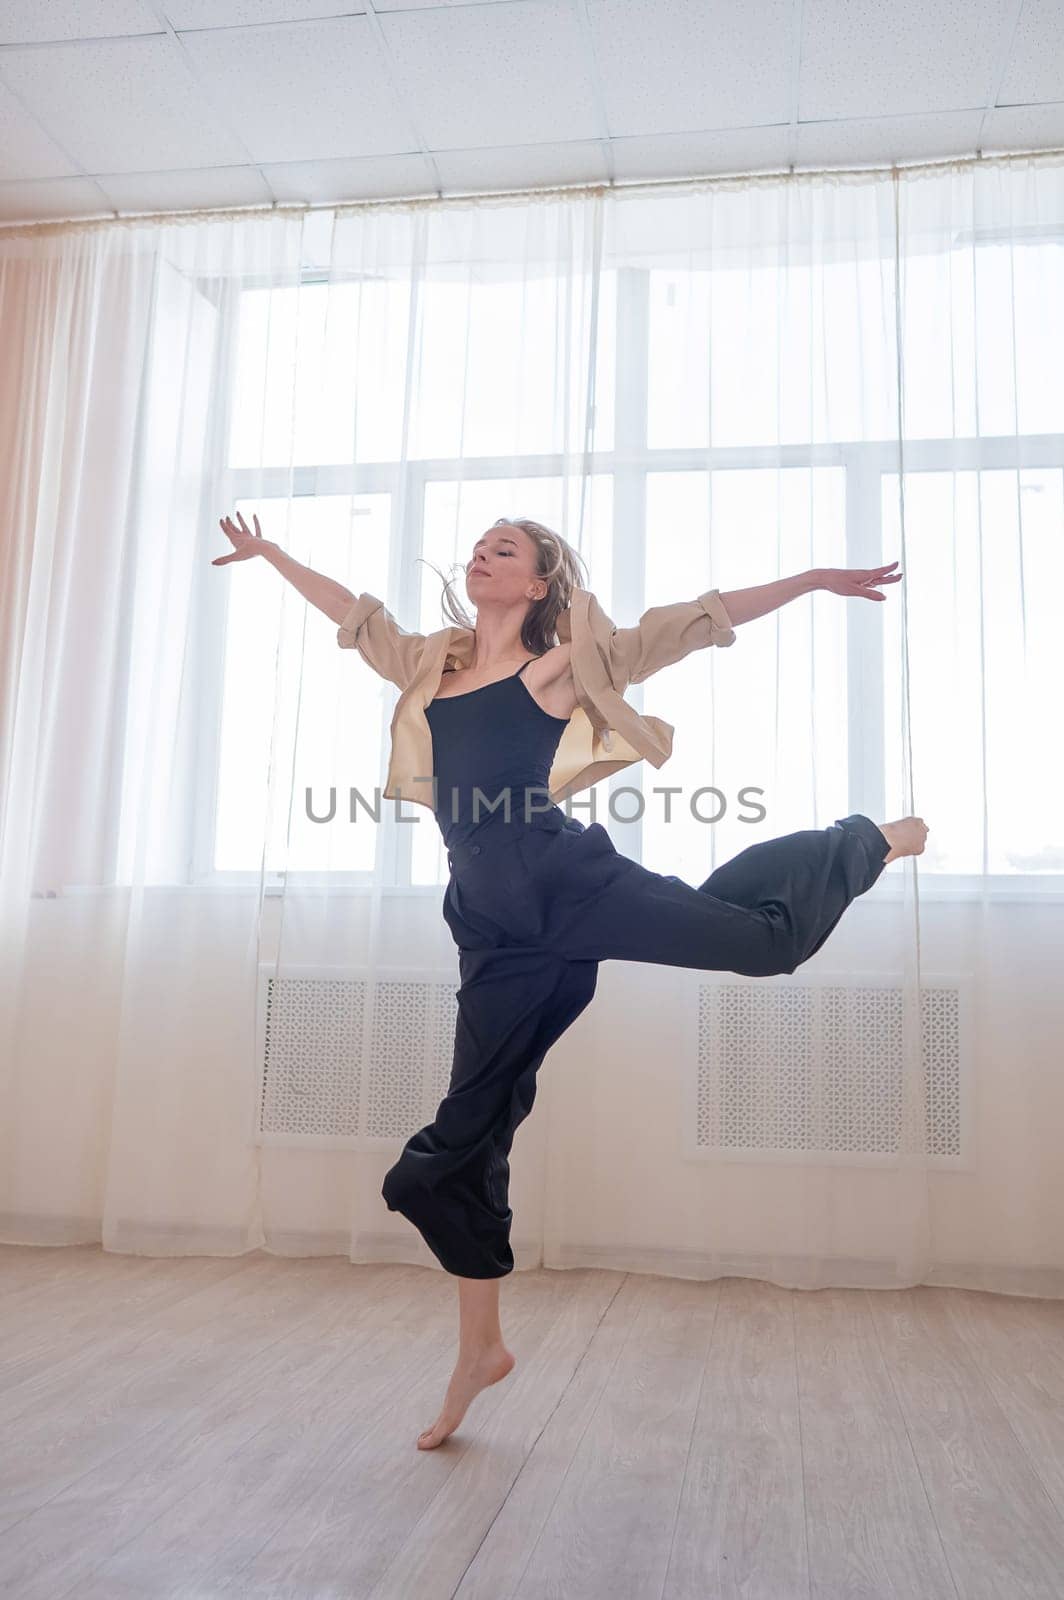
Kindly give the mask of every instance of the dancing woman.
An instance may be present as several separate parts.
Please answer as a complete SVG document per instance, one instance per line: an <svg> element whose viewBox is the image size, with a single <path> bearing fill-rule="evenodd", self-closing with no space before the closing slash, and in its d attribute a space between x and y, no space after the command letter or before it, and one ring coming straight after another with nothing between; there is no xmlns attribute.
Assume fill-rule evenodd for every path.
<svg viewBox="0 0 1064 1600"><path fill-rule="evenodd" d="M458 1017L449 1087L432 1123L413 1134L383 1181L382 1198L415 1226L444 1269L459 1280L460 1351L441 1412L417 1446L432 1449L456 1429L475 1395L513 1370L499 1321L499 1280L513 1270L508 1199L509 1156L516 1128L533 1108L538 1071L548 1050L594 997L599 961L617 959L760 976L792 973L821 947L853 899L867 891L892 859L923 853L928 828L918 816L877 824L862 814L750 845L696 887L654 872L618 853L604 827L572 818L555 802L644 756L660 766L671 749L671 726L636 713L623 699L623 689L696 648L734 642L734 628L815 589L883 601L879 588L899 581L896 562L872 570L819 569L755 587L648 610L636 627L617 629L578 580L580 558L562 537L534 521L500 519L477 540L464 576L476 623L446 598L457 623L428 636L403 631L375 596L358 594L297 562L239 518L219 524L235 548L214 565L261 556L339 626L338 639L403 690L392 720L392 748L385 794L430 805L448 848L449 877L442 912L459 952Z"/></svg>

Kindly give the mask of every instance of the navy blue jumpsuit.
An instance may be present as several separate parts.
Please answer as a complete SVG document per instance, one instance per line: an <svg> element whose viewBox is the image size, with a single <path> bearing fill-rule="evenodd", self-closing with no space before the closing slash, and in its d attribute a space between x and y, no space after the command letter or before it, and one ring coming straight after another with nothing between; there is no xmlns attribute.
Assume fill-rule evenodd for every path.
<svg viewBox="0 0 1064 1600"><path fill-rule="evenodd" d="M459 951L458 1015L449 1087L432 1123L413 1134L383 1180L382 1198L415 1226L447 1272L470 1278L502 1277L513 1270L508 1160L516 1128L533 1108L538 1070L548 1050L593 999L600 960L619 959L757 976L789 974L819 950L852 900L872 887L882 871L890 843L869 817L853 813L825 829L803 830L748 846L695 889L676 876L657 874L619 853L601 823L584 824L549 800L549 771L567 720L544 712L520 678L526 664L511 676L460 695L437 698L425 708L433 739L436 819L447 844L450 873L441 909Z"/></svg>

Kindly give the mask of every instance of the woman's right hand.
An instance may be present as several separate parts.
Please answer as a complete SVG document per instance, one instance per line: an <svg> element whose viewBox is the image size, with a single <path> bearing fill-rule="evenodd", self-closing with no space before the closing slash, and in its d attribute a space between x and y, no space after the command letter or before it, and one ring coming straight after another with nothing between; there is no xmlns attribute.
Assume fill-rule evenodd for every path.
<svg viewBox="0 0 1064 1600"><path fill-rule="evenodd" d="M228 516L220 520L220 526L230 540L234 547L233 551L212 561L211 565L221 565L263 554L265 550L271 543L262 538L257 515L253 514L255 529L254 534L248 527L242 515L238 510L239 529Z"/></svg>

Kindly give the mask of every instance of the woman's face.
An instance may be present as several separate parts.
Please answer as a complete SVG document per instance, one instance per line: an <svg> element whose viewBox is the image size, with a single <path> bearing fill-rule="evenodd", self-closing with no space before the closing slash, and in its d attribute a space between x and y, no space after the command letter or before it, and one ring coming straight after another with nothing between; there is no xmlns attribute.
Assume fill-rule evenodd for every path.
<svg viewBox="0 0 1064 1600"><path fill-rule="evenodd" d="M528 604L543 598L547 591L547 583L536 575L537 545L525 530L501 521L485 532L478 540L466 569L466 590L473 605L479 605L486 597L489 602L505 605Z"/></svg>

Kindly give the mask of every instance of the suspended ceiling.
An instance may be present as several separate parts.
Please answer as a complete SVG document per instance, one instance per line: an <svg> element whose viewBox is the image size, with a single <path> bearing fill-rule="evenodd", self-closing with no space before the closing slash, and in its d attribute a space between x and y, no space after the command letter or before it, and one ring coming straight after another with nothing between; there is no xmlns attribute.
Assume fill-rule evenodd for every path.
<svg viewBox="0 0 1064 1600"><path fill-rule="evenodd" d="M1064 146L1064 0L481 0L376 0L341 7L324 0L2 0L0 7L0 217L7 221L501 190L767 170L881 165Z"/></svg>

